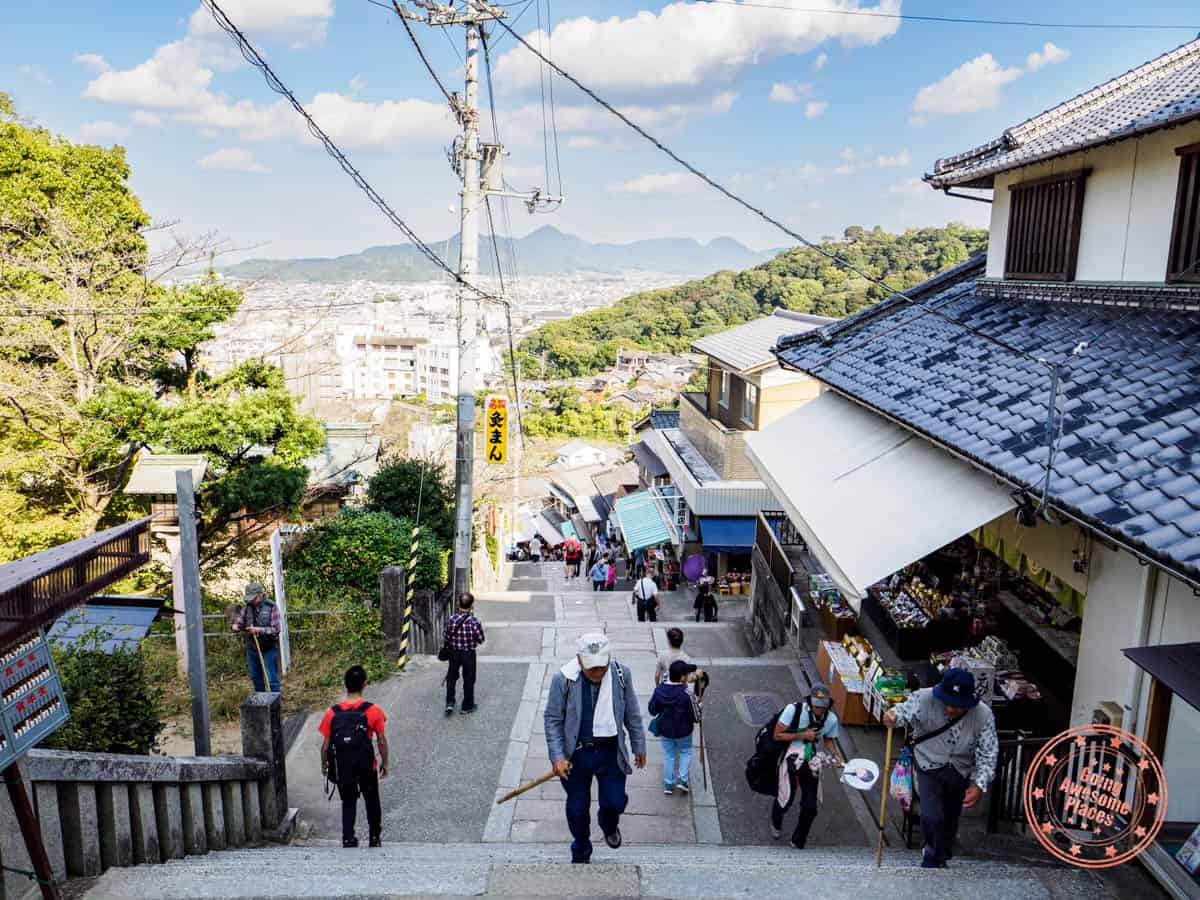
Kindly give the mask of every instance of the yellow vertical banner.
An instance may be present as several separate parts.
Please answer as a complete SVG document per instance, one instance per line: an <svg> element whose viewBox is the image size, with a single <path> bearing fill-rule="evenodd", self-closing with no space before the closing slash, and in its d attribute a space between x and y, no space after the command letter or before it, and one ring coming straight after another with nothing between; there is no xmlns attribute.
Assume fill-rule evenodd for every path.
<svg viewBox="0 0 1200 900"><path fill-rule="evenodd" d="M504 464L507 459L508 429L508 417L507 398L499 395L493 395L488 397L486 405L485 428L485 436L486 458L487 462L493 464Z"/></svg>

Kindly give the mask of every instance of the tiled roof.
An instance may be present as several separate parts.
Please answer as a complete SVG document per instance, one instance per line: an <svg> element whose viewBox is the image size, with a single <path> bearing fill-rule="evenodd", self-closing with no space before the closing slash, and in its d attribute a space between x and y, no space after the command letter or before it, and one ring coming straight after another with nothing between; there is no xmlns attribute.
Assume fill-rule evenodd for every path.
<svg viewBox="0 0 1200 900"><path fill-rule="evenodd" d="M958 185L990 187L993 175L1004 171L1200 118L1200 37L1005 131L999 138L967 152L936 161L934 173L925 177L936 188Z"/></svg>
<svg viewBox="0 0 1200 900"><path fill-rule="evenodd" d="M677 428L679 425L679 419L680 415L679 411L676 407L675 409L653 409L648 416L650 427L660 430L664 428Z"/></svg>
<svg viewBox="0 0 1200 900"><path fill-rule="evenodd" d="M835 321L829 318L801 314L786 310L776 310L775 313L699 339L691 344L692 349L708 356L735 371L745 373L776 363L771 349L780 337L809 330Z"/></svg>
<svg viewBox="0 0 1200 900"><path fill-rule="evenodd" d="M914 289L924 304L1032 355L1062 364L1061 433L1049 486L1050 504L1200 586L1200 312L1098 302L1062 302L1042 297L976 289L981 267L976 263L959 267L957 280L942 278L934 291ZM1045 366L894 298L827 329L781 341L780 361L810 373L846 395L1040 496L1045 475L1050 377Z"/></svg>

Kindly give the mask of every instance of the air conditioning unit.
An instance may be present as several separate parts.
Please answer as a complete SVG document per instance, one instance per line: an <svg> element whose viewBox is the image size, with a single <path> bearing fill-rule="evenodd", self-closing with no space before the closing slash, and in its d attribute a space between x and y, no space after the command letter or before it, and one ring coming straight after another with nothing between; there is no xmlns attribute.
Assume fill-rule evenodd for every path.
<svg viewBox="0 0 1200 900"><path fill-rule="evenodd" d="M1092 714L1092 723L1107 725L1119 728L1123 726L1124 712L1122 706L1118 703L1111 701L1103 701L1097 705Z"/></svg>

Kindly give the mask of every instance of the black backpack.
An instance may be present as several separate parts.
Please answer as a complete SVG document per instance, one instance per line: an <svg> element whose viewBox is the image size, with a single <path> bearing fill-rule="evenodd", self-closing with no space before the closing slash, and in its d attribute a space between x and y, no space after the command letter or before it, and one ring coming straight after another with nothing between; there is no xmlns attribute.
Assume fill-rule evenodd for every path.
<svg viewBox="0 0 1200 900"><path fill-rule="evenodd" d="M750 789L756 793L774 796L778 793L778 769L781 757L788 747L788 743L776 741L773 736L776 726L786 707L779 710L756 734L754 755L747 760L745 768L745 776ZM797 703L795 716L789 726L789 730L794 730L804 704Z"/></svg>
<svg viewBox="0 0 1200 900"><path fill-rule="evenodd" d="M369 725L366 714L372 705L368 700L348 710L338 705L332 707L333 716L331 724L328 757L329 781L335 783L350 782L371 769L374 761L374 749L372 745Z"/></svg>

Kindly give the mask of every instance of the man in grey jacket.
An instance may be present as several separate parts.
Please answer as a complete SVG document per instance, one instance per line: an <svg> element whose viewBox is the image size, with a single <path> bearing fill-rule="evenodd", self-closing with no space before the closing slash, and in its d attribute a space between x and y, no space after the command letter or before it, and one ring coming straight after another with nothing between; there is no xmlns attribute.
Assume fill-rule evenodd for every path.
<svg viewBox="0 0 1200 900"><path fill-rule="evenodd" d="M585 634L577 640L577 658L564 666L552 679L544 719L549 758L566 791L566 817L573 839L571 846L572 863L588 863L593 852L590 837L590 795L593 776L598 784L598 822L610 849L622 846L619 819L627 804L626 777L633 772L623 732L627 730L632 747L634 765L642 769L646 763L646 740L631 673L611 658L609 640L605 634Z"/></svg>
<svg viewBox="0 0 1200 900"><path fill-rule="evenodd" d="M921 825L925 844L921 866L925 868L944 868L951 857L962 809L976 806L994 777L998 756L998 740L992 711L977 698L973 674L964 669L948 668L936 687L915 691L907 700L885 713L884 723L889 726L905 726L911 729L916 768L916 784L920 801Z"/></svg>

